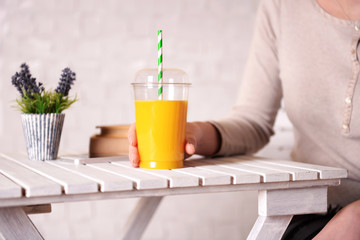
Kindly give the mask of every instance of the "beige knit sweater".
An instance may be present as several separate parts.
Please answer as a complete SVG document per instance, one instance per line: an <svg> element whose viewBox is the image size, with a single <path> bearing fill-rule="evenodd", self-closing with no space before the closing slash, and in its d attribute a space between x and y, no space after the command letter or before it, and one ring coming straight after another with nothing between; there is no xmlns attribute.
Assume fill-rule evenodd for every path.
<svg viewBox="0 0 360 240"><path fill-rule="evenodd" d="M360 113L359 52L360 30L355 30L355 25L360 27L360 21L353 22L336 18L323 10L315 0L264 0L260 5L254 32L254 37L238 100L231 113L228 117L212 122L218 129L222 138L221 148L218 155L244 154L254 153L267 143L273 133L272 127L282 100L289 118L294 127L295 143L292 153L293 160L323 165L342 167L349 170L349 180L343 182L341 187L335 187L330 190L330 203L340 203L344 205L360 198Z"/></svg>

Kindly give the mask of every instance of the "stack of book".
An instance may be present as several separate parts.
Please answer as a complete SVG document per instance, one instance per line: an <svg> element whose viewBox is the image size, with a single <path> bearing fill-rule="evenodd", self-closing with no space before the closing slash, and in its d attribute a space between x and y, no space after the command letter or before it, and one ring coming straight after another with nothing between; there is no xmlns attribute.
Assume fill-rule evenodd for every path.
<svg viewBox="0 0 360 240"><path fill-rule="evenodd" d="M97 126L100 130L100 134L93 135L90 139L90 147L89 151L90 157L98 157L117 156L128 155L128 150L129 146L128 141L128 130L131 125L114 125L112 126Z"/></svg>

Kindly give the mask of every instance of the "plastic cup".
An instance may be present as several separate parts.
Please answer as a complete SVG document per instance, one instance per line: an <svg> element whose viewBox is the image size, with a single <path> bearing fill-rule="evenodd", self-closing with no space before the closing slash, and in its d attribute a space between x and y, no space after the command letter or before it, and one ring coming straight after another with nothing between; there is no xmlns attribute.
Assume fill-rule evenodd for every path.
<svg viewBox="0 0 360 240"><path fill-rule="evenodd" d="M140 167L154 169L171 169L183 167L185 144L186 122L188 101L188 93L190 85L186 73L180 70L174 69L164 69L162 83L157 82L157 69L147 69L139 71L136 75L135 82L132 83L134 91L135 104L136 129L140 159ZM161 99L159 101L158 91L160 84L164 87Z"/></svg>

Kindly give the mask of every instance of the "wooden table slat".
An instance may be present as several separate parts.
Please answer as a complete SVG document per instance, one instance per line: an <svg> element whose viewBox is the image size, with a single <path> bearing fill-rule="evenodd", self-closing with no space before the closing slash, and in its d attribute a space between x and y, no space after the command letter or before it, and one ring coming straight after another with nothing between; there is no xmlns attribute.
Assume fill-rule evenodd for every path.
<svg viewBox="0 0 360 240"><path fill-rule="evenodd" d="M139 168L138 170L143 172L163 178L168 179L169 181L169 187L171 188L184 187L188 187L199 186L199 178L191 175L185 174L170 170L165 170L145 169L141 169ZM119 165L130 168L133 168L130 163L128 159L127 161L124 161L112 162L112 164L117 165Z"/></svg>
<svg viewBox="0 0 360 240"><path fill-rule="evenodd" d="M49 163L72 172L73 173L90 179L100 184L100 192L119 191L133 190L133 181L115 174L107 172L85 165L80 164L78 165L72 163L68 163L61 161L55 161L53 162Z"/></svg>
<svg viewBox="0 0 360 240"><path fill-rule="evenodd" d="M223 158L220 160L215 160L216 163L228 168L238 169L244 171L250 172L258 174L262 176L262 181L265 182L274 182L289 181L290 179L290 174L287 172L285 172L277 170L261 168L241 163L240 161L235 158Z"/></svg>
<svg viewBox="0 0 360 240"><path fill-rule="evenodd" d="M230 184L232 183L232 179L230 175L218 172L210 171L209 170L192 167L186 167L182 168L176 169L171 170L179 173L188 174L192 176L198 177L200 179L200 183L202 186L206 186L223 185Z"/></svg>
<svg viewBox="0 0 360 240"><path fill-rule="evenodd" d="M25 197L42 196L62 195L62 186L24 167L10 160L0 157L0 166L1 164L0 172L7 177L25 189Z"/></svg>
<svg viewBox="0 0 360 240"><path fill-rule="evenodd" d="M20 186L2 174L0 174L0 199L5 198L10 198L21 197L22 195L22 190L21 186ZM0 171L1 173L1 169Z"/></svg>
<svg viewBox="0 0 360 240"><path fill-rule="evenodd" d="M48 161L31 161L21 155L16 154L12 155L2 155L10 160L15 162L30 170L51 180L63 186L64 190L66 194L72 194L87 193L98 192L99 188L98 183L87 178L78 175L74 175L74 174L68 171L53 165L49 164Z"/></svg>
<svg viewBox="0 0 360 240"><path fill-rule="evenodd" d="M117 156L103 157L99 157L91 158L87 155L66 155L60 157L60 161L76 164L75 165L83 164L100 163L113 162L118 161L122 161L129 158L126 156Z"/></svg>
<svg viewBox="0 0 360 240"><path fill-rule="evenodd" d="M243 171L239 169L227 168L223 166L216 164L213 161L206 159L202 160L197 160L185 161L185 166L190 166L198 168L216 172L229 175L232 177L232 183L235 184L258 183L261 181L261 175L254 173Z"/></svg>
<svg viewBox="0 0 360 240"><path fill-rule="evenodd" d="M266 161L270 164L282 166L289 166L295 168L303 169L308 170L315 171L319 172L320 176L320 179L332 179L343 178L347 178L348 174L347 170L339 168L334 167L330 167L317 165L299 162L283 160L272 160L270 161ZM265 161L267 160L262 160Z"/></svg>
<svg viewBox="0 0 360 240"><path fill-rule="evenodd" d="M134 183L136 189L148 189L167 188L168 186L168 180L164 178L162 178L142 172L135 169L130 169L126 167L121 166L109 163L94 163L92 164L87 164L87 166L89 166L108 172L119 175L128 179L130 179L135 182Z"/></svg>
<svg viewBox="0 0 360 240"><path fill-rule="evenodd" d="M241 163L251 166L269 169L283 171L289 173L291 177L291 180L295 181L302 180L310 180L317 179L319 178L319 174L317 171L305 169L296 168L291 166L287 166L277 165L270 164L265 161L259 160L254 160L256 159L249 161L241 161Z"/></svg>

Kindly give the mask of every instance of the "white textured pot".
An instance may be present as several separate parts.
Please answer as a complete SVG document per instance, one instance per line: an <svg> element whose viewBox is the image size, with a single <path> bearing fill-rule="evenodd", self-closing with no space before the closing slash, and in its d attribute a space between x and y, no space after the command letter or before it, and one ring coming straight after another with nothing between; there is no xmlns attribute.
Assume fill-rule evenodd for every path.
<svg viewBox="0 0 360 240"><path fill-rule="evenodd" d="M28 158L31 160L52 160L57 158L61 135L65 114L60 114L53 113L49 114L21 114L21 116L24 133L27 148Z"/></svg>

